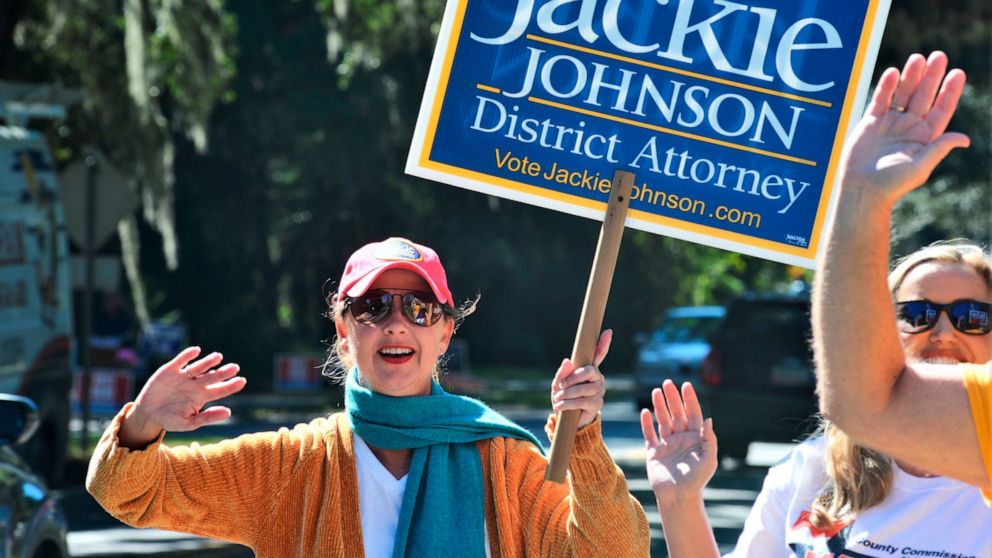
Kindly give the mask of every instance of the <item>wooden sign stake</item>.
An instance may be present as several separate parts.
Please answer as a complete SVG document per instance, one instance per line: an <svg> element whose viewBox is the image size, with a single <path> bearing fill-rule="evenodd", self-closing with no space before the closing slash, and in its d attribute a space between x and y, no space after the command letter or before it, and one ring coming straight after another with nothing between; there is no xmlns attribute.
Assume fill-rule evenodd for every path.
<svg viewBox="0 0 992 558"><path fill-rule="evenodd" d="M614 173L610 198L598 243L570 361L577 367L593 364L596 344L601 330L608 296L615 268L624 229L624 224L635 177L631 172L618 170ZM564 482L580 414L579 410L569 410L558 413L545 480L560 483Z"/></svg>

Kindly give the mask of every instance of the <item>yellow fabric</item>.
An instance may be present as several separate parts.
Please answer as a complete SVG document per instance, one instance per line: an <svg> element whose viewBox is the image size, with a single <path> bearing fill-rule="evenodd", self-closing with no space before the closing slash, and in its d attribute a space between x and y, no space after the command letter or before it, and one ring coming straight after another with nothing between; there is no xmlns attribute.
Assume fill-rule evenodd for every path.
<svg viewBox="0 0 992 558"><path fill-rule="evenodd" d="M964 383L967 391L974 424L977 432L980 448L988 477L992 482L992 361L985 365L964 365ZM992 490L983 490L982 493L986 503L992 507Z"/></svg>
<svg viewBox="0 0 992 558"><path fill-rule="evenodd" d="M141 452L119 447L116 435L129 403L105 431L91 459L86 487L109 513L131 526L169 529L235 542L252 548L258 558L290 556L327 557L362 557L363 551L353 441L344 413L273 432L252 434L210 445L171 448L161 444L161 437ZM649 556L650 542L647 520L642 507L629 493L624 475L612 460L602 440L600 420L578 431L570 463L569 483L562 485L543 480L547 461L527 442L503 437L477 443L482 456L487 524L494 558L590 556Z"/></svg>

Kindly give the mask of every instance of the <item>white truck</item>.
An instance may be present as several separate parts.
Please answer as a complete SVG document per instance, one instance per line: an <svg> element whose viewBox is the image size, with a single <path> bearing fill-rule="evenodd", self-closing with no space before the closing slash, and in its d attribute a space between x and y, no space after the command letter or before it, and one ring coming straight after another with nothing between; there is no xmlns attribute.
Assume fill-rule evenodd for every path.
<svg viewBox="0 0 992 558"><path fill-rule="evenodd" d="M27 87L0 83L0 392L30 397L38 406L40 415L39 431L22 450L35 469L51 480L57 479L64 464L68 440L75 343L73 335L72 296L68 245L53 158L43 134L24 127L29 118L60 114L61 104L24 102L25 93L30 100L30 91Z"/></svg>

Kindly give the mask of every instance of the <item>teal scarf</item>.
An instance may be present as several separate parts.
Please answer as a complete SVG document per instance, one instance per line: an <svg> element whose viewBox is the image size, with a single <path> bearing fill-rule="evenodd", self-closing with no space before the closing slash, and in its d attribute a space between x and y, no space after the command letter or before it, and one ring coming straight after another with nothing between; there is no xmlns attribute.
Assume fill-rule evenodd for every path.
<svg viewBox="0 0 992 558"><path fill-rule="evenodd" d="M394 545L393 558L449 556L485 557L485 513L481 457L474 442L495 437L509 437L530 441L540 448L540 444L532 434L477 400L447 393L434 381L430 396L392 397L373 392L357 382L357 369L352 369L347 378L345 388L345 405L352 430L370 445L385 449L413 449Z"/></svg>

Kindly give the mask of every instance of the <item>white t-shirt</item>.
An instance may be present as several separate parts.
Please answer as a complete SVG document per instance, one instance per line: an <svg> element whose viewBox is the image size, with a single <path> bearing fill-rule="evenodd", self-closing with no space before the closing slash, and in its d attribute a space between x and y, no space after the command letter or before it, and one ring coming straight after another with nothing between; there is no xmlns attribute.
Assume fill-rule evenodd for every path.
<svg viewBox="0 0 992 558"><path fill-rule="evenodd" d="M398 480L386 469L364 441L358 435L353 434L354 441L360 512L363 540L366 558L392 558L396 531L407 479L407 474Z"/></svg>
<svg viewBox="0 0 992 558"><path fill-rule="evenodd" d="M802 443L785 461L770 469L734 551L726 556L737 558L919 558L992 558L992 510L984 504L978 489L946 477L923 478L910 475L893 463L893 484L890 492L882 503L860 513L853 523L833 532L819 532L808 520L812 504L828 481L825 469L825 443L822 437Z"/></svg>
<svg viewBox="0 0 992 558"><path fill-rule="evenodd" d="M353 432L362 534L366 558L392 558L398 520L403 500L408 474L397 480L382 464L361 437ZM484 527L486 542L486 556L490 558L491 552L487 527Z"/></svg>

